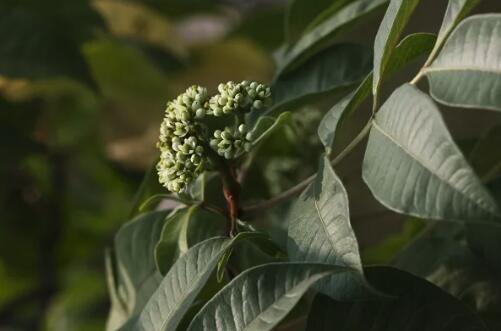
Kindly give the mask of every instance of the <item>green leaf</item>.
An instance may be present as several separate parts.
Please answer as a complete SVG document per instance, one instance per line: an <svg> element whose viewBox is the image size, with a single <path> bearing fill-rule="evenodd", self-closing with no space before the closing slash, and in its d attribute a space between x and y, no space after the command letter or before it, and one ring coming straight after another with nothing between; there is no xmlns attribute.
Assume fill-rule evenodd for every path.
<svg viewBox="0 0 501 331"><path fill-rule="evenodd" d="M375 100L377 103L379 92L379 88L384 75L387 71L391 56L403 30L416 6L420 0L391 0L390 4L382 21L375 39L374 50L374 61L373 66L374 70L373 89L373 95L375 96Z"/></svg>
<svg viewBox="0 0 501 331"><path fill-rule="evenodd" d="M139 215L131 221L125 224L117 233L115 239L115 251L120 282L123 284L126 292L128 306L127 308L129 316L139 312L143 307L153 292L155 291L161 280L161 275L156 269L153 253L156 244L160 236L163 223L169 211L157 211Z"/></svg>
<svg viewBox="0 0 501 331"><path fill-rule="evenodd" d="M371 51L362 46L353 44L338 44L311 58L311 59L295 69L278 77L274 84L272 89L274 105L272 111L299 105L306 102L314 96L326 93L333 93L352 86L357 83L367 75L371 68Z"/></svg>
<svg viewBox="0 0 501 331"><path fill-rule="evenodd" d="M429 97L411 85L407 84L398 88L390 97L377 113L371 130L363 164L363 178L378 201L392 210L422 218L470 221L495 218L500 215L495 203L466 161L451 137L437 107Z"/></svg>
<svg viewBox="0 0 501 331"><path fill-rule="evenodd" d="M307 325L307 331L327 331L334 330L344 331L360 330L383 331L417 330L438 331L461 331L488 330L479 316L462 303L427 281L400 270L388 267L369 267L365 269L368 280L377 288L396 297L392 300L378 301L370 301L358 303L339 303L325 296L318 295L313 302Z"/></svg>
<svg viewBox="0 0 501 331"><path fill-rule="evenodd" d="M359 107L369 95L371 90L373 74L371 73L364 79L357 89L348 95L331 108L325 115L320 124L318 130L318 134L321 141L327 149L327 153L331 152L338 129L347 118ZM389 74L399 71L406 65L420 56L431 50L436 39L434 35L426 33L415 33L408 36L401 41L392 54L390 61L392 65L389 69Z"/></svg>
<svg viewBox="0 0 501 331"><path fill-rule="evenodd" d="M333 38L337 36L340 32L357 23L365 19L368 15L373 14L376 10L381 9L385 6L388 0L358 0L349 4L321 23L303 35L291 49L283 56L282 61L278 64L278 68L277 72L284 72L289 69L305 60L314 54L331 45Z"/></svg>
<svg viewBox="0 0 501 331"><path fill-rule="evenodd" d="M501 14L486 14L473 16L465 20L453 31L435 60L424 72L429 79L431 95L438 101L447 105L469 108L482 108L494 110L501 110L501 94L496 92L501 91L501 63L498 59L501 55Z"/></svg>
<svg viewBox="0 0 501 331"><path fill-rule="evenodd" d="M365 298L371 295L364 281L362 268L357 241L349 220L349 205L346 190L330 165L328 159L322 157L318 173L313 183L308 186L294 204L289 217L289 221L287 250L292 261L301 261L327 263L339 266L344 266L352 268L353 272L336 275L322 285L322 290L335 299L344 300Z"/></svg>
<svg viewBox="0 0 501 331"><path fill-rule="evenodd" d="M235 330L260 331L272 330L292 309L311 286L320 280L334 273L346 272L347 268L333 266L322 264L300 263L271 263L246 270L234 279L209 301L194 318L188 329L189 331L202 330L212 331L217 330L231 331Z"/></svg>
<svg viewBox="0 0 501 331"><path fill-rule="evenodd" d="M198 206L192 206L178 210L167 218L163 226L160 237L154 249L154 255L156 264L159 272L163 275L167 273L176 260L187 252L189 248L188 241L188 235L187 230L191 219Z"/></svg>
<svg viewBox="0 0 501 331"><path fill-rule="evenodd" d="M176 262L161 282L157 290L151 297L131 329L129 330L145 330L152 331L175 330L184 315L188 310L216 266L218 261L224 252L229 248L231 243L230 239L222 238L217 238L209 239L195 246L179 259Z"/></svg>
<svg viewBox="0 0 501 331"><path fill-rule="evenodd" d="M254 146L265 140L270 135L283 125L292 123L291 112L283 112L276 118L269 116L260 116L257 121L251 133L253 137L253 141L252 143Z"/></svg>

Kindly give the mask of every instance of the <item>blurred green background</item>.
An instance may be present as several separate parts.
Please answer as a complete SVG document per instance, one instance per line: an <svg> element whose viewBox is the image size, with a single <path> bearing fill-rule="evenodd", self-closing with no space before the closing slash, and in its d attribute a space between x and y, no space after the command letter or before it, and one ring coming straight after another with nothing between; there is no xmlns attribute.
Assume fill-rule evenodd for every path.
<svg viewBox="0 0 501 331"><path fill-rule="evenodd" d="M165 103L192 84L205 85L213 91L219 82L248 79L270 82L274 73L273 53L284 41L284 18L287 0L228 0L224 1L178 0L0 0L0 330L31 330L82 331L103 330L108 310L103 254L120 225L127 221L133 205L134 197L144 175L156 158L155 142ZM337 96L295 111L297 130L280 132L264 151L253 172L255 187L246 190L247 198L274 194L312 173L321 148L315 134L316 124ZM378 206L372 199L360 209L354 209L353 221L363 246L376 242L388 233L401 230L396 216L378 215ZM465 110L462 119L448 121L460 139L475 139L497 119L489 112L481 116ZM427 0L409 30L434 31L439 25L446 1ZM372 22L347 34L346 39L371 45L381 13ZM344 179L351 182L353 199L368 200L367 192L348 163ZM357 215L385 216L376 228L361 221L357 224ZM484 1L479 11L501 11L499 0ZM259 186L267 180L272 184Z"/></svg>
<svg viewBox="0 0 501 331"><path fill-rule="evenodd" d="M0 0L0 326L0 330L49 330L80 331L103 330L108 310L103 254L119 226L128 220L134 195L146 170L156 159L155 144L166 101L194 83L215 87L220 81L248 79L270 81L273 68L270 52L282 39L283 2L262 3L203 1L155 1L18 0L12 1Z"/></svg>

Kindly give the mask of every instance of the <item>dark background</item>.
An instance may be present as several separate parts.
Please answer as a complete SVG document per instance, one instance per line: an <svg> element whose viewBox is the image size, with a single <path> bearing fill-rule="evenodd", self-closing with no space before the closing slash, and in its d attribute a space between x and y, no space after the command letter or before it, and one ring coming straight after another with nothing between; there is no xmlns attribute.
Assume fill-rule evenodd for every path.
<svg viewBox="0 0 501 331"><path fill-rule="evenodd" d="M103 253L119 226L128 220L134 201L134 194L156 157L155 143L165 103L193 83L204 85L213 90L220 81L249 79L270 82L274 69L272 53L283 41L285 1L112 0L18 0L14 1L0 0L0 330L31 330L82 331L103 330L108 308L104 270ZM257 162L253 181L244 189L248 198L274 194L312 173L321 148L315 133L318 121L335 100L328 99L321 103L294 110L300 131L284 143L278 135ZM352 220L363 249L368 249L388 236L401 232L401 217L384 211L371 197L359 177L361 149L338 169L349 189L352 202ZM457 141L466 146L501 119L492 112L460 111L444 109L444 115ZM447 1L428 0L422 2L409 26L408 31L437 32ZM379 13L372 21L345 35L343 39L364 44L370 47L383 13ZM476 12L501 12L500 0L484 0ZM388 86L387 92L413 74L410 70Z"/></svg>

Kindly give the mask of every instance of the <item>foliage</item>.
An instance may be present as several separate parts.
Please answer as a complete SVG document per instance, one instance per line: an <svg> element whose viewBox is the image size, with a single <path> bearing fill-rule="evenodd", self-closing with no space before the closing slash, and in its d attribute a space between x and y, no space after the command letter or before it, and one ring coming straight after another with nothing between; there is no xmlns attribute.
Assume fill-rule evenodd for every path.
<svg viewBox="0 0 501 331"><path fill-rule="evenodd" d="M47 7L34 0L0 2L0 97L3 157L0 161L2 218L10 220L1 225L0 279L10 289L0 292L0 324L23 330L101 330L106 322L106 331L165 330L497 330L501 325L501 210L501 181L500 125L492 125L467 141L451 133L450 118L469 125L459 107L499 122L500 100L501 13L470 15L479 0L449 0L438 33L409 32L408 23L428 6L417 0L356 0L320 1L293 0L288 4L253 6L195 1L50 1ZM215 34L197 44L198 33L185 32L195 12L224 23L225 39ZM379 215L405 223L401 234L386 228ZM353 37L358 28L373 32L367 46ZM282 23L276 13L284 14L285 28L277 32ZM360 229L365 221L369 237ZM270 25L269 38L262 24ZM108 247L102 264L102 247ZM7 141L16 139L15 148Z"/></svg>

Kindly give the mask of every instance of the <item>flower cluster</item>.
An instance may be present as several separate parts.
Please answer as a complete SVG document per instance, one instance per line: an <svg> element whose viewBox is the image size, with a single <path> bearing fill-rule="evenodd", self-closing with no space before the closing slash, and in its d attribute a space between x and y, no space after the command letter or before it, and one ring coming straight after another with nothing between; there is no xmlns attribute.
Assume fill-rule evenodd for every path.
<svg viewBox="0 0 501 331"><path fill-rule="evenodd" d="M271 103L271 92L268 86L256 82L244 81L238 84L231 81L224 84L219 84L218 89L219 93L215 95L210 99L209 104L208 114L216 116L221 116L227 114L234 113L240 110L244 112L255 110L259 110Z"/></svg>
<svg viewBox="0 0 501 331"><path fill-rule="evenodd" d="M209 97L206 88L194 85L189 88L173 100L168 102L165 112L165 117L161 125L159 141L157 145L160 151L160 159L157 165L159 180L169 191L178 193L185 190L190 183L211 163L210 154L204 149L210 146L219 156L229 159L234 159L249 151L252 145L252 136L243 123L238 123L242 118L237 116L237 124L233 127L226 127L222 130L217 130L208 136L208 128L201 120L206 116L220 116L240 112L248 112L254 110L259 110L271 104L271 97L270 88L260 83L247 81L236 83L230 81L224 84L220 84L216 95Z"/></svg>
<svg viewBox="0 0 501 331"><path fill-rule="evenodd" d="M170 191L175 192L179 192L185 189L187 185L201 173L204 169L204 154L203 139L201 132L200 124L195 121L196 118L202 118L205 114L205 110L204 105L207 98L207 90L199 86L192 86L172 101L168 102L165 113L165 117L161 125L159 141L157 145L160 150L160 159L157 165L157 169L160 183L164 185Z"/></svg>
<svg viewBox="0 0 501 331"><path fill-rule="evenodd" d="M223 131L219 130L216 130L213 135L214 137L210 142L210 146L221 156L227 159L233 159L238 157L245 152L249 152L251 146L252 138L252 134L247 131L245 124L241 124L238 128L233 130L232 128L226 127Z"/></svg>

